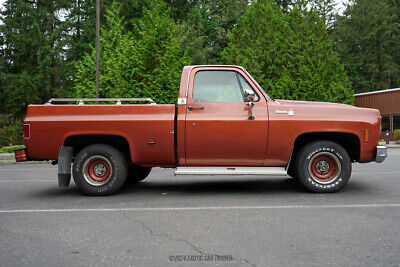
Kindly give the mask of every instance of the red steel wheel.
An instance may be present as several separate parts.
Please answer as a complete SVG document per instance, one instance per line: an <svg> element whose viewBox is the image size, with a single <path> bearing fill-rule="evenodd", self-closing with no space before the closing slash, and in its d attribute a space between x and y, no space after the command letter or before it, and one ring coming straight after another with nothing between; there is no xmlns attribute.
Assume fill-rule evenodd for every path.
<svg viewBox="0 0 400 267"><path fill-rule="evenodd" d="M312 169L312 173L319 179L327 179L331 177L334 174L335 170L335 166L334 162L331 158L324 156L319 157L315 158L311 164Z"/></svg>
<svg viewBox="0 0 400 267"><path fill-rule="evenodd" d="M110 169L111 169L107 162L101 159L97 159L99 160L95 160L89 165L88 170L90 178L95 181L100 182L107 180L110 174Z"/></svg>
<svg viewBox="0 0 400 267"><path fill-rule="evenodd" d="M101 186L106 184L110 179L112 175L112 165L108 159L100 155L95 155L90 157L85 161L83 165L82 172L83 176L87 183L93 186Z"/></svg>
<svg viewBox="0 0 400 267"><path fill-rule="evenodd" d="M316 182L320 184L327 184L331 183L336 180L339 176L341 172L341 164L339 158L334 154L330 152L324 151L315 154L310 160L308 170L309 168L309 173L312 179Z"/></svg>

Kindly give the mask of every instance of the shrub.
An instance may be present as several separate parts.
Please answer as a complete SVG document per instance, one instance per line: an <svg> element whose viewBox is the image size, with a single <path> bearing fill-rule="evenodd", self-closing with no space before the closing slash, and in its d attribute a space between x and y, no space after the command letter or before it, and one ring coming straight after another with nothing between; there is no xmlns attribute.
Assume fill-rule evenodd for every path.
<svg viewBox="0 0 400 267"><path fill-rule="evenodd" d="M12 146L5 146L1 148L0 149L0 153L14 153L14 150L17 149L21 148L25 148L25 146L21 145L16 145Z"/></svg>
<svg viewBox="0 0 400 267"><path fill-rule="evenodd" d="M23 144L22 125L21 123L17 123L19 124L7 125L0 128L0 147L14 145L21 145Z"/></svg>
<svg viewBox="0 0 400 267"><path fill-rule="evenodd" d="M400 141L400 129L398 129L394 131L394 140L396 141Z"/></svg>

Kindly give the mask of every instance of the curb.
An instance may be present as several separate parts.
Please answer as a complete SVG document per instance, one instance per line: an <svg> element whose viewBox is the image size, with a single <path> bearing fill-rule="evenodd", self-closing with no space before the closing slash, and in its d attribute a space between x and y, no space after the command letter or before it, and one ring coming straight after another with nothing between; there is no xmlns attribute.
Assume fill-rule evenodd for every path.
<svg viewBox="0 0 400 267"><path fill-rule="evenodd" d="M6 154L0 154L0 160L7 159L15 159L15 157L13 153L8 153Z"/></svg>
<svg viewBox="0 0 400 267"><path fill-rule="evenodd" d="M52 162L50 161L30 161L20 162L16 162L14 154L8 153L6 154L0 154L0 165L11 164L49 164Z"/></svg>
<svg viewBox="0 0 400 267"><path fill-rule="evenodd" d="M381 144L379 145L385 146L389 149L396 148L394 149L400 148L400 145L396 144Z"/></svg>
<svg viewBox="0 0 400 267"><path fill-rule="evenodd" d="M15 159L0 159L0 166L2 165L19 164L51 164L51 161L30 161L20 162L16 162Z"/></svg>

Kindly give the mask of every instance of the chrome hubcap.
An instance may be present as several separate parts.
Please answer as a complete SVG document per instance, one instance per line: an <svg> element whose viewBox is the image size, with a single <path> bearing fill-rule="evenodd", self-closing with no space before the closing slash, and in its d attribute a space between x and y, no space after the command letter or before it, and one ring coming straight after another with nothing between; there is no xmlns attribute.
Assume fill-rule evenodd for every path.
<svg viewBox="0 0 400 267"><path fill-rule="evenodd" d="M328 173L330 168L329 163L323 160L321 161L319 161L316 165L316 169L319 173L324 174Z"/></svg>
<svg viewBox="0 0 400 267"><path fill-rule="evenodd" d="M101 177L103 177L106 173L106 166L102 164L97 164L94 168L94 172L96 176Z"/></svg>
<svg viewBox="0 0 400 267"><path fill-rule="evenodd" d="M103 186L109 182L113 174L112 164L108 159L103 156L99 155L95 155L90 157L83 163L82 172L83 176L87 183L93 186Z"/></svg>

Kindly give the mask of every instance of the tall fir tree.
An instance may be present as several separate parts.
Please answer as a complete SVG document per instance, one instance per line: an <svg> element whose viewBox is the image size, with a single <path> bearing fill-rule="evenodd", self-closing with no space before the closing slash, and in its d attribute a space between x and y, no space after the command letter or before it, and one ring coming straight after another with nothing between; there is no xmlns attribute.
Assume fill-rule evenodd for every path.
<svg viewBox="0 0 400 267"><path fill-rule="evenodd" d="M295 1L296 0L275 0L275 3L281 8L284 13L288 13L293 5Z"/></svg>
<svg viewBox="0 0 400 267"><path fill-rule="evenodd" d="M192 3L192 7L185 17L185 20L179 23L178 32L183 44L183 49L191 59L191 64L216 64L220 63L220 54L227 45L231 35L231 31L236 24L238 19L242 16L248 7L250 2L249 0L197 0Z"/></svg>
<svg viewBox="0 0 400 267"><path fill-rule="evenodd" d="M13 0L7 0L4 5L1 16L3 23L0 27L1 43L0 49L2 55L1 68L1 75L3 110L20 118L25 112L27 105L33 103L42 103L52 97L64 95L69 82L66 68L64 64L65 56L66 33L63 21L59 15L68 8L68 1L64 0L56 1L49 1L39 0L35 1Z"/></svg>
<svg viewBox="0 0 400 267"><path fill-rule="evenodd" d="M352 92L349 87L348 79L343 67L339 62L338 56L334 51L324 23L317 15L315 11L309 11L305 4L301 3L294 6L287 15L271 1L261 0L254 3L239 21L238 25L234 29L231 41L223 53L224 63L242 65L248 69L271 96L278 98L284 98L298 100L305 100L352 103Z"/></svg>
<svg viewBox="0 0 400 267"><path fill-rule="evenodd" d="M211 10L210 5L206 0L202 2L198 2L189 12L185 20L178 25L177 30L178 35L181 40L182 48L187 53L191 60L191 64L210 64L215 63L215 54L213 44L218 38L219 33L218 28L219 26L216 20L211 19L212 15L213 15Z"/></svg>
<svg viewBox="0 0 400 267"><path fill-rule="evenodd" d="M333 24L337 15L337 4L335 0L311 0L310 2L313 8L323 20L329 30Z"/></svg>
<svg viewBox="0 0 400 267"><path fill-rule="evenodd" d="M351 81L352 86L357 93L396 87L400 86L400 34L398 8L387 3L387 1L377 0L355 0L348 5L343 15L339 17L335 25L333 34L336 48L341 57Z"/></svg>
<svg viewBox="0 0 400 267"><path fill-rule="evenodd" d="M176 22L180 23L184 22L187 18L188 14L190 14L191 10L197 5L200 0L164 0L168 5L171 9L171 16Z"/></svg>
<svg viewBox="0 0 400 267"><path fill-rule="evenodd" d="M121 5L115 2L107 9L105 17L105 23L102 27L102 34L100 39L101 55L100 97L107 97L111 95L114 97L131 96L129 93L129 68L133 67L132 63L133 41L132 34L124 29L124 18L120 17ZM90 44L90 54L86 53L83 60L77 62L77 68L75 89L78 97L95 97L95 85L96 87L95 74L96 50L94 46Z"/></svg>
<svg viewBox="0 0 400 267"><path fill-rule="evenodd" d="M187 64L187 59L181 52L179 40L176 36L176 26L174 22L169 16L169 11L165 3L161 1L151 3L149 9L144 7L143 16L133 27L133 32L127 31L124 22L124 18L120 16L122 6L115 1L107 12L105 25L102 26L101 45L100 94L103 97L150 97L160 103L175 103L178 92L180 72L183 65ZM76 86L75 85L76 95L80 97L93 97L95 93L95 50L92 46L92 52L77 63Z"/></svg>
<svg viewBox="0 0 400 267"><path fill-rule="evenodd" d="M96 11L96 1L92 0L70 0L71 4L68 15L66 19L69 27L69 39L68 62L73 63L79 60L87 53L91 52L91 48L95 43ZM121 16L123 16L126 22L140 19L143 6L147 6L149 1L137 0L120 0L116 1L121 5ZM105 23L106 17L106 10L110 8L114 0L100 0L100 20L101 24ZM132 30L132 23L125 23L126 30Z"/></svg>
<svg viewBox="0 0 400 267"><path fill-rule="evenodd" d="M81 59L84 54L90 51L90 44L94 44L95 38L95 27L96 23L95 19L96 9L95 5L96 1L90 0L73 0L68 14L67 21L69 28L70 34L69 36L70 48L68 52L68 60L73 63L77 60Z"/></svg>

